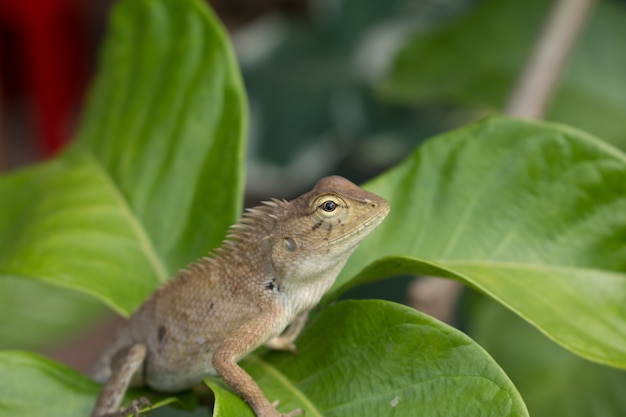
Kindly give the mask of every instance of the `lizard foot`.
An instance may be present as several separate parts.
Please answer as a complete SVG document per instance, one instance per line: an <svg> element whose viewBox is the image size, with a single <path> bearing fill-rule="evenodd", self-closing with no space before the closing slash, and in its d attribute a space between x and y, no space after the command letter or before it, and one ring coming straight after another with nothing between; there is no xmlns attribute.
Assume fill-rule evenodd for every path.
<svg viewBox="0 0 626 417"><path fill-rule="evenodd" d="M293 417L301 415L305 415L305 411L301 409L296 409L288 413L282 413L278 415L281 417ZM275 409L279 404L279 400L277 400L272 403L272 405Z"/></svg>
<svg viewBox="0 0 626 417"><path fill-rule="evenodd" d="M145 407L151 407L151 402L145 397L141 397L141 398L134 400L126 407L120 410L113 414L108 415L105 417L126 417L130 415L135 417L139 417L141 409Z"/></svg>
<svg viewBox="0 0 626 417"><path fill-rule="evenodd" d="M295 344L290 340L281 336L278 336L266 342L265 345L268 349L287 351L294 353L292 354L297 354L297 348Z"/></svg>

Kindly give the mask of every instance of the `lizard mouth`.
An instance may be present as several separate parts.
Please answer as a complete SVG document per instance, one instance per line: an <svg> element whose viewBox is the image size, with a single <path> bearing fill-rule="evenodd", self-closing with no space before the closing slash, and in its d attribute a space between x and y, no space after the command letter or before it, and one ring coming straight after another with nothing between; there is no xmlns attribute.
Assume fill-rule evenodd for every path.
<svg viewBox="0 0 626 417"><path fill-rule="evenodd" d="M374 229L381 224L386 217L390 210L389 206L386 207L364 222L359 226L354 229L348 233L330 241L326 242L326 245L332 245L337 244L358 234L367 229ZM358 245L362 239L360 239L354 243L354 246ZM368 235L366 234L362 237L364 238Z"/></svg>

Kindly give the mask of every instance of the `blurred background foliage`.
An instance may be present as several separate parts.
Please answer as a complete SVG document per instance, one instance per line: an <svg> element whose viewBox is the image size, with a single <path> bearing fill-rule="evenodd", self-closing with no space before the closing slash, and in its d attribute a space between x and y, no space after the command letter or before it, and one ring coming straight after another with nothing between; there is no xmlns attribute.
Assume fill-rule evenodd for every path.
<svg viewBox="0 0 626 417"><path fill-rule="evenodd" d="M249 98L251 115L248 151L248 204L269 196L295 196L322 176L332 173L345 175L358 183L399 162L424 139L489 114L501 112L553 2L548 0L282 0L257 2L244 0L213 0L213 6L230 29ZM476 295L467 295L457 314L462 327L492 354L522 392L532 416L626 416L626 400L620 395L626 387L626 373L590 363L570 354L500 306ZM626 27L626 0L598 0L562 77L546 118L584 129L626 151ZM13 62L5 51L12 41L5 24L2 31L3 131L0 157L8 168L23 162L29 143L22 139L25 128L16 128L11 98L5 98L12 87ZM403 300L405 281L389 298ZM99 28L103 18L90 21Z"/></svg>
<svg viewBox="0 0 626 417"><path fill-rule="evenodd" d="M420 141L434 134L502 110L552 4L549 0L486 0L480 1L458 0L393 1L317 0L308 3L308 12L295 15L268 14L235 32L234 40L242 68L251 107L251 129L249 149L249 187L263 194L272 193L274 187L302 189L324 174L337 171L357 179L366 178L397 162ZM626 1L603 0L598 2L571 57L547 115L547 119L574 125L626 150L626 51L620 43L626 36Z"/></svg>
<svg viewBox="0 0 626 417"><path fill-rule="evenodd" d="M409 103L380 95L377 88L395 60L395 52L417 32L427 33L470 9L471 1L419 1L403 0L360 2L356 0L320 0L308 2L308 13L293 16L271 14L235 32L234 40L249 97L251 113L248 176L250 189L271 194L274 187L302 190L318 178L331 172L347 175L358 181L368 178L399 161L422 140L434 134L462 124L473 117L461 109L451 109L448 103Z"/></svg>

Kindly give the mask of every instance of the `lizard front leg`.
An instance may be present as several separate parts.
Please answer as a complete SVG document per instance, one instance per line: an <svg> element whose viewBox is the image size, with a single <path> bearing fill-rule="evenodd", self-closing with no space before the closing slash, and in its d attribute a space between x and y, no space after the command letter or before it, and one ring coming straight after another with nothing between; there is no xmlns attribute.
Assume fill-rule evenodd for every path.
<svg viewBox="0 0 626 417"><path fill-rule="evenodd" d="M256 347L266 336L268 324L271 320L272 316L264 316L251 321L234 332L217 348L213 355L212 362L214 368L229 386L234 391L248 403L254 411L257 417L291 417L304 414L303 410L297 409L285 414L280 414L265 396L255 381L237 364L236 360Z"/></svg>
<svg viewBox="0 0 626 417"><path fill-rule="evenodd" d="M93 410L91 417L123 417L132 414L137 417L141 408L150 405L149 401L143 397L133 402L123 410L118 410L128 387L133 377L140 369L144 363L146 355L146 345L138 343L121 350L117 353L112 361L112 372L99 395Z"/></svg>

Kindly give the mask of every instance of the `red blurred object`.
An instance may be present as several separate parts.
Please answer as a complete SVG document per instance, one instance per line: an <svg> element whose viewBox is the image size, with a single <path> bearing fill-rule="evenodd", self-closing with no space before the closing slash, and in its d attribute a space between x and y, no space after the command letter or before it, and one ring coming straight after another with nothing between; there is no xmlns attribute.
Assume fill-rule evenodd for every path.
<svg viewBox="0 0 626 417"><path fill-rule="evenodd" d="M6 86L5 91L11 92L20 89L22 80L25 92L34 106L35 125L37 130L37 152L40 156L47 157L57 151L68 138L72 132L77 105L85 85L86 73L85 33L84 22L81 15L81 0L0 0L0 28L15 45L8 45L7 51L3 51L2 73L4 82L19 84Z"/></svg>

